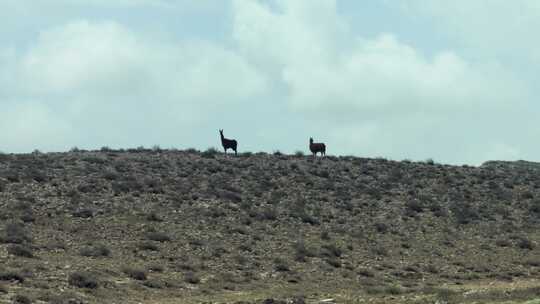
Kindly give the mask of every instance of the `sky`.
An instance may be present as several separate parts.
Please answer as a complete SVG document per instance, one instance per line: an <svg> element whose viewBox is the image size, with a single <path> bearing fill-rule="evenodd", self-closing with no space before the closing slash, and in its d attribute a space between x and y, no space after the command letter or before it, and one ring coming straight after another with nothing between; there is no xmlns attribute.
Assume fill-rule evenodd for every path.
<svg viewBox="0 0 540 304"><path fill-rule="evenodd" d="M377 0L367 1L345 0L1 0L0 9L0 152L67 151L75 146L81 149L152 147L205 150L210 147L221 148L218 129L224 129L225 136L239 141L239 152L308 152L309 137L326 144L328 154L415 160L432 159L438 163L478 165L487 160L540 160L540 40L535 36L540 24L540 0Z"/></svg>

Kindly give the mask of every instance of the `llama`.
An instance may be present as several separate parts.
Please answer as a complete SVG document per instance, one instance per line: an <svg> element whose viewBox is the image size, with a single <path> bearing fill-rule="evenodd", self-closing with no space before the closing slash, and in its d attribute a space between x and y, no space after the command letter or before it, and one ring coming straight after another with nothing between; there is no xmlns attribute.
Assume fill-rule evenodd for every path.
<svg viewBox="0 0 540 304"><path fill-rule="evenodd" d="M224 137L223 133L223 129L219 130L221 137L221 142L224 149L224 152L227 153L227 149L231 148L235 153L236 156L237 154L237 141L233 139L228 139Z"/></svg>
<svg viewBox="0 0 540 304"><path fill-rule="evenodd" d="M310 142L309 147L311 153L312 151L314 158L319 151L321 154L321 156L324 156L326 151L326 147L324 143L315 143L313 142L313 138L310 138Z"/></svg>

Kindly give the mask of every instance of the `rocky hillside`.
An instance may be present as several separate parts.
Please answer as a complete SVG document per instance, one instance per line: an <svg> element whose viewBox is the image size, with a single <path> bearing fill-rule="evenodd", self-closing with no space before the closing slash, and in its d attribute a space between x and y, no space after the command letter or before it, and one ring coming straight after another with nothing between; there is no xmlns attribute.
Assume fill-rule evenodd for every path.
<svg viewBox="0 0 540 304"><path fill-rule="evenodd" d="M477 167L346 157L313 158L301 155L242 154L236 157L215 151L113 150L75 151L65 153L0 155L0 303L304 303L330 299L338 303L356 303L362 300L383 303L416 303L524 300L540 295L540 248L540 173L530 166L493 162Z"/></svg>

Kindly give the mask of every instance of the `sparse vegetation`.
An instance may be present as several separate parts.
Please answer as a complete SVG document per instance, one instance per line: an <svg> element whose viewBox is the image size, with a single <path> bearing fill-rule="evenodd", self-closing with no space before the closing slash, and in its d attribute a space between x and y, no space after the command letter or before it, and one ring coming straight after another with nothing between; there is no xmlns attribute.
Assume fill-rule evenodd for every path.
<svg viewBox="0 0 540 304"><path fill-rule="evenodd" d="M296 303L293 296L301 292L305 303L317 303L327 295L338 303L372 301L376 303L485 303L539 297L534 281L540 278L540 264L537 245L540 240L540 181L537 170L512 163L491 163L480 167L442 165L345 156L305 157L303 153L275 156L264 153L243 153L236 157L213 150L208 151L163 149L155 147L124 150L83 151L0 156L0 208L0 290L0 302L13 303L15 295L23 295L35 303L90 303L135 302L145 298L165 301L255 303L266 301ZM491 282L506 293L493 292Z"/></svg>

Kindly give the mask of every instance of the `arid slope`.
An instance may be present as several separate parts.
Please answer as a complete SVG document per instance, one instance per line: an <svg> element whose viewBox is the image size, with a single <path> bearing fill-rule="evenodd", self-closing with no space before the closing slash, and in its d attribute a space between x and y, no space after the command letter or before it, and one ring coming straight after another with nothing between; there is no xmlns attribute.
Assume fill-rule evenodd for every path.
<svg viewBox="0 0 540 304"><path fill-rule="evenodd" d="M540 261L538 245L540 222L540 174L534 166L492 161L480 167L458 166L350 157L324 157L275 155L246 153L236 157L215 152L144 150L104 151L75 151L64 153L0 155L0 303L125 303L224 302L248 301L261 304L266 298L285 299L293 303L309 302L328 297L343 302L367 299L382 302L417 302L441 299L447 302L526 300L539 295ZM500 291L469 286L510 286L523 286Z"/></svg>

